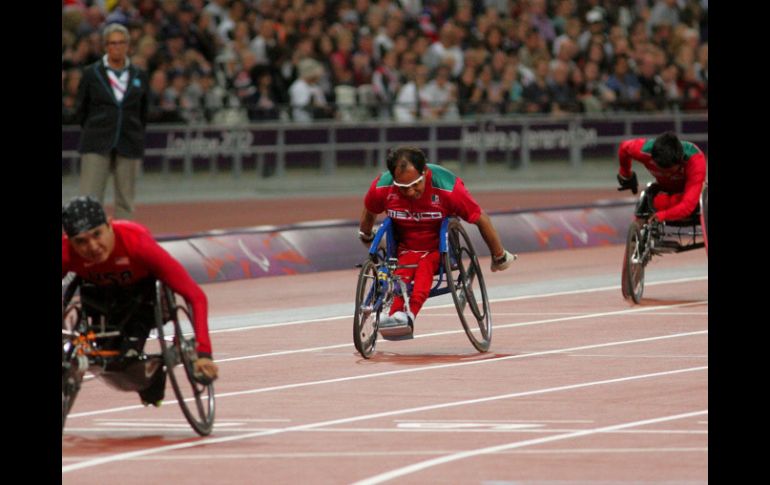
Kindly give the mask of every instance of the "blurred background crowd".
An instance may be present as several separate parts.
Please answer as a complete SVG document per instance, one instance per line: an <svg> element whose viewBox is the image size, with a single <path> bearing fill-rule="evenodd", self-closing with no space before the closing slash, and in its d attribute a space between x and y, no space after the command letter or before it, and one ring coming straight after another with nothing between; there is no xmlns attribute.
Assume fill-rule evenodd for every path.
<svg viewBox="0 0 770 485"><path fill-rule="evenodd" d="M108 23L119 22L130 30L130 61L147 72L150 86L149 123L203 123L230 124L265 121L308 121L316 119L365 120L452 120L484 114L511 115L526 113L560 113L705 111L708 107L708 0L62 0L62 123L73 124L79 82L84 68L105 55L101 32Z"/></svg>

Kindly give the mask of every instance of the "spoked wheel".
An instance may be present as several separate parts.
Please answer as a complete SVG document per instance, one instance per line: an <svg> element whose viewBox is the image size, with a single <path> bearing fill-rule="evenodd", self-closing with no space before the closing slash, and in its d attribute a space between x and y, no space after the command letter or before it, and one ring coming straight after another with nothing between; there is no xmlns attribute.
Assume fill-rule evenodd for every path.
<svg viewBox="0 0 770 485"><path fill-rule="evenodd" d="M155 307L158 337L166 371L177 399L187 420L195 431L202 436L209 435L212 431L215 414L215 399L213 383L205 383L195 376L193 364L197 356L195 349L195 339L183 335L182 324L192 325L191 312L184 302L177 303L174 293L158 281L156 288L156 303Z"/></svg>
<svg viewBox="0 0 770 485"><path fill-rule="evenodd" d="M75 348L69 336L70 331L76 327L82 317L82 313L80 309L79 305L70 305L63 311L62 324L62 431L62 435L65 425L67 416L73 405L79 391L82 380L82 372L80 369L78 358L75 354Z"/></svg>
<svg viewBox="0 0 770 485"><path fill-rule="evenodd" d="M644 260L645 256L645 247L642 239L640 226L637 222L633 222L629 227L622 270L621 290L624 298L631 300L638 305L641 301L644 289L644 274L647 261Z"/></svg>
<svg viewBox="0 0 770 485"><path fill-rule="evenodd" d="M355 302L353 334L355 347L364 358L370 358L374 351L376 343L379 320L383 302L378 301L380 284L377 278L377 266L371 259L367 259L360 271L357 285Z"/></svg>
<svg viewBox="0 0 770 485"><path fill-rule="evenodd" d="M446 268L448 285L463 327L470 341L478 351L485 352L489 350L492 334L492 324L490 308L483 276L479 262L470 240L459 220L454 219L449 222L447 230L449 242L448 252L444 254L444 267Z"/></svg>

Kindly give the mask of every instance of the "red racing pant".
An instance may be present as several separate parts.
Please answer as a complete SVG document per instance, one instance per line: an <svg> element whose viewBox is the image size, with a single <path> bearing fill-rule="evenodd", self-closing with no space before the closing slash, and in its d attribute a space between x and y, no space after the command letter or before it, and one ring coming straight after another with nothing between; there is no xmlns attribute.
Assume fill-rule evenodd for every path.
<svg viewBox="0 0 770 485"><path fill-rule="evenodd" d="M436 250L430 252L405 250L400 253L398 259L398 265L408 265L417 264L417 268L401 268L396 270L395 274L399 275L405 283L413 282L413 288L410 298L409 308L413 315L417 315L428 296L433 282L433 277L439 268L440 260L440 252ZM390 312L390 316L397 311L403 311L404 305L404 298L400 297L395 297Z"/></svg>

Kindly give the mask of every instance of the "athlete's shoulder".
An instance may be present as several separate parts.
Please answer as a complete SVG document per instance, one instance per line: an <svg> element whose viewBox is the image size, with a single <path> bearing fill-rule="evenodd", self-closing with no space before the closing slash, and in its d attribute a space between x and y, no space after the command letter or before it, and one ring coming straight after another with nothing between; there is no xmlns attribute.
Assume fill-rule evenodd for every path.
<svg viewBox="0 0 770 485"><path fill-rule="evenodd" d="M448 169L439 165L431 164L426 164L430 169L432 174L431 179L431 183L434 188L451 191L455 186L458 177Z"/></svg>
<svg viewBox="0 0 770 485"><path fill-rule="evenodd" d="M141 224L130 220L114 220L112 223L113 229L118 237L125 239L135 240L154 239L148 228Z"/></svg>
<svg viewBox="0 0 770 485"><path fill-rule="evenodd" d="M703 152L693 143L688 141L680 140L684 153L686 161L692 157Z"/></svg>
<svg viewBox="0 0 770 485"><path fill-rule="evenodd" d="M390 172L386 170L386 171L381 174L376 180L375 188L389 187L393 184L393 177Z"/></svg>
<svg viewBox="0 0 770 485"><path fill-rule="evenodd" d="M650 155L652 151L652 148L655 142L655 138L639 138L630 141L636 146L638 146L640 151L645 154Z"/></svg>

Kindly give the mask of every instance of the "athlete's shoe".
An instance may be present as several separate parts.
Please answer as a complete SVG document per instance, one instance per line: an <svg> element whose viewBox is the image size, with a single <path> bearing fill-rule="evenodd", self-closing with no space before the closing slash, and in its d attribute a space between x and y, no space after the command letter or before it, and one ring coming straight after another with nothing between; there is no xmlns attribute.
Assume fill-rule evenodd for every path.
<svg viewBox="0 0 770 485"><path fill-rule="evenodd" d="M164 397L165 392L166 374L164 367L162 365L158 365L155 371L150 384L148 387L138 392L142 402L145 406L149 406L151 404L156 407L160 407Z"/></svg>
<svg viewBox="0 0 770 485"><path fill-rule="evenodd" d="M387 340L403 340L413 338L413 327L414 315L401 311L396 311L393 315L386 317L380 321L379 328L381 335Z"/></svg>

